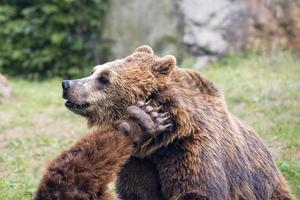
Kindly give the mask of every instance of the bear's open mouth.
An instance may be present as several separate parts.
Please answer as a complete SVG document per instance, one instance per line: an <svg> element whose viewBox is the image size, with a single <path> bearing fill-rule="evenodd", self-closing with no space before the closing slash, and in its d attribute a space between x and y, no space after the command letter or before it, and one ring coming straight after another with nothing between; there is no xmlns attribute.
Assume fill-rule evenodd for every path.
<svg viewBox="0 0 300 200"><path fill-rule="evenodd" d="M88 107L89 105L89 103L83 103L85 102L81 103L75 103L68 100L65 102L65 106L69 108L76 109L84 109Z"/></svg>

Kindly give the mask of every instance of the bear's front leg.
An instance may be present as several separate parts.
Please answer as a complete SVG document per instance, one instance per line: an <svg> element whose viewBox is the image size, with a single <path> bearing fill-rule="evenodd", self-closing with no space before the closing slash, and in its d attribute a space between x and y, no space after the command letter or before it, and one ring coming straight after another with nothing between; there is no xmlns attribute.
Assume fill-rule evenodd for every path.
<svg viewBox="0 0 300 200"><path fill-rule="evenodd" d="M172 143L154 153L153 160L157 168L159 175L162 193L165 199L172 200L213 200L228 199L228 188L227 181L224 170L220 164L214 159L212 154L205 152L201 153L201 146L194 146L193 139L188 137L186 138L179 138Z"/></svg>
<svg viewBox="0 0 300 200"><path fill-rule="evenodd" d="M55 159L50 163L42 179L35 197L36 200L68 200L91 199L108 200L115 199L108 189L108 184L113 181L117 173L133 152L133 143L130 137L126 136L114 126L109 125L97 130L96 130L82 138L77 143L67 150L63 152Z"/></svg>
<svg viewBox="0 0 300 200"><path fill-rule="evenodd" d="M131 157L127 163L123 167L119 174L116 185L118 195L119 195L122 200L164 200L161 193L158 173L156 168L154 164L150 160L133 157Z"/></svg>
<svg viewBox="0 0 300 200"><path fill-rule="evenodd" d="M132 156L129 160L124 166L120 172L117 181L117 191L121 199L126 200L162 200L164 199L161 193L158 172L155 165L148 159L144 158L138 158ZM152 137L169 128L172 124L165 124L166 119L168 119L167 113L160 113L160 107L156 108L151 106L150 104L140 101L134 106L132 106L127 109L128 115L143 127L143 131L151 134L145 134ZM150 137L146 137L139 142L144 142ZM148 117L142 117L147 115L144 114L148 112Z"/></svg>

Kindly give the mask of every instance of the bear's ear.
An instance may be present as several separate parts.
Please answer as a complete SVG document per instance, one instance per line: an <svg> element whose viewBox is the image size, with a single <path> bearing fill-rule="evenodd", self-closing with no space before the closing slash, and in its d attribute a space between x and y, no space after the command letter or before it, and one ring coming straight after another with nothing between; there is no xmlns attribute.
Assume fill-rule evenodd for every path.
<svg viewBox="0 0 300 200"><path fill-rule="evenodd" d="M147 45L144 45L139 47L134 51L136 52L140 52L147 53L153 55L154 53L151 47Z"/></svg>
<svg viewBox="0 0 300 200"><path fill-rule="evenodd" d="M153 71L154 71L160 74L168 75L171 71L176 65L176 59L175 57L171 55L168 55L158 59L158 64L153 67Z"/></svg>

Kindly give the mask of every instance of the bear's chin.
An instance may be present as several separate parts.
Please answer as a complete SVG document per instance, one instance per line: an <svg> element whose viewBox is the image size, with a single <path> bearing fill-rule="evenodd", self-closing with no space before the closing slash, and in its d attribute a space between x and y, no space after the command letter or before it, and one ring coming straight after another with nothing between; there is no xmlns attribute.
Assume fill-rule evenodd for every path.
<svg viewBox="0 0 300 200"><path fill-rule="evenodd" d="M76 114L84 116L88 115L87 114L87 110L90 106L90 104L88 103L74 103L68 100L65 103L65 105L68 109Z"/></svg>

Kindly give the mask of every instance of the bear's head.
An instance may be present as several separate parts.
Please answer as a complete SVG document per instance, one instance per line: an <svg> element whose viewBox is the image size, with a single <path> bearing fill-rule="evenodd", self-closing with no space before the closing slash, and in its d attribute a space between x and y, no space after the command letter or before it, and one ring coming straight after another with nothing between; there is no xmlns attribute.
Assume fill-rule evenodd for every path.
<svg viewBox="0 0 300 200"><path fill-rule="evenodd" d="M159 57L153 54L153 50L148 46L141 46L135 50L135 52L125 58L117 60L100 65L95 66L92 70L90 76L81 79L73 80L65 80L62 82L63 92L63 97L67 100L65 106L74 113L81 115L87 118L90 126L101 125L104 123L118 119L123 116L125 111L128 106L133 104L139 100L146 100L153 94L157 92L159 88L166 84L169 74L176 65L176 59L172 56Z"/></svg>

